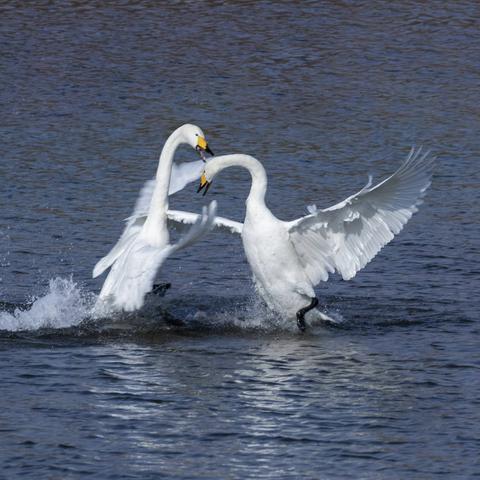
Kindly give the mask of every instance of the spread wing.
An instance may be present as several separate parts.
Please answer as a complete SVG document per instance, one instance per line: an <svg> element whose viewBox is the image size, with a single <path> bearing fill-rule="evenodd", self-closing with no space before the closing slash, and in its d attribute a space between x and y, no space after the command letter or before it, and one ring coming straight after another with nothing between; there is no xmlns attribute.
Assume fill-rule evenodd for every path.
<svg viewBox="0 0 480 480"><path fill-rule="evenodd" d="M148 213L156 182L155 178L146 182L142 188L136 201L132 215L125 219L126 223L125 229L117 242L108 254L97 262L93 271L93 278L97 277L113 264L126 249L130 244L131 239L137 235L145 222L145 218ZM193 162L186 162L178 164L173 162L170 181L169 196L181 190L189 183L200 178L202 172L204 167L204 162L201 160Z"/></svg>
<svg viewBox="0 0 480 480"><path fill-rule="evenodd" d="M199 160L193 162L173 163L170 179L169 196L183 189L188 184L200 178L205 166L204 160Z"/></svg>
<svg viewBox="0 0 480 480"><path fill-rule="evenodd" d="M203 170L205 165L203 160L193 162L173 163L170 177L169 196L183 189L188 184L199 179ZM142 188L137 199L132 215L126 219L127 225L138 217L144 216L148 214L151 201L156 184L155 178L147 181Z"/></svg>
<svg viewBox="0 0 480 480"><path fill-rule="evenodd" d="M316 210L316 207L310 207L310 214L288 224L290 238L310 279L314 285L327 280L329 273L336 271L346 280L353 278L382 248L394 238L417 210L430 184L434 161L427 152L422 154L421 148L416 151L413 147L405 162L394 174L372 188L371 180L362 190L339 203L324 210Z"/></svg>
<svg viewBox="0 0 480 480"><path fill-rule="evenodd" d="M161 248L152 246L140 238L133 238L126 247L124 253L117 258L110 271L102 288L99 298L103 301L107 301L118 310L133 311L141 308L144 302L145 295L152 290L156 275L167 258L173 253L194 243L211 230L216 211L216 202L212 201L208 207L203 207L202 214L199 214L186 234L180 238L178 242Z"/></svg>
<svg viewBox="0 0 480 480"><path fill-rule="evenodd" d="M198 220L199 214L189 212L173 210L168 210L167 214L169 226L173 226L176 227L184 225L193 224ZM243 224L223 217L215 216L213 223L213 228L228 233L232 233L241 234L242 232Z"/></svg>

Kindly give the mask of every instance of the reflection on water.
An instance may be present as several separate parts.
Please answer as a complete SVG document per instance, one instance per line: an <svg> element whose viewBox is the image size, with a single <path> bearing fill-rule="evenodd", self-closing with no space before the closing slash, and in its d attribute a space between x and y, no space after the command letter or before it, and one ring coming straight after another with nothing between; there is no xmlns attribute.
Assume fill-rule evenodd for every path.
<svg viewBox="0 0 480 480"><path fill-rule="evenodd" d="M387 478L473 477L478 471L478 309L479 249L478 103L478 14L476 4L465 1L437 4L408 2L177 2L65 3L11 1L1 6L0 135L0 355L2 390L0 397L0 460L5 478L172 478L285 478L349 478L353 475ZM370 172L378 179L394 171L413 144L432 148L439 160L434 181L424 204L402 234L350 283L333 279L317 290L325 307L346 319L342 325L318 327L305 336L281 327L256 303L240 240L216 233L168 261L159 280L172 282L172 288L156 308L131 317L84 322L102 280L91 280L91 269L117 239L142 184L154 174L161 145L172 130L186 121L202 126L215 153L251 153L263 162L269 174L268 204L281 219L297 219L312 202L323 208L360 189ZM232 170L220 176L208 194L219 202L219 214L241 220L248 187L247 172ZM198 211L205 201L192 186L172 198L174 208ZM179 160L196 159L186 147L178 153ZM183 327L172 327L168 315L187 321Z"/></svg>

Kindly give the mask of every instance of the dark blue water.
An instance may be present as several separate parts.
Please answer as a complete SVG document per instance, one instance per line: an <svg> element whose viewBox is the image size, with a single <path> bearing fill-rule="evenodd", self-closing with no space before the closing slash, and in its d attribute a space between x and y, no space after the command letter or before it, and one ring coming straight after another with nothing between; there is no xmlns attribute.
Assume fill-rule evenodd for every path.
<svg viewBox="0 0 480 480"><path fill-rule="evenodd" d="M10 1L0 5L0 477L34 479L226 478L321 479L473 478L480 477L480 338L479 313L480 243L479 12L477 2L126 2L96 4ZM159 279L173 284L163 300L134 316L94 321L88 316L103 279L91 280L91 269L118 237L143 182L153 176L162 144L173 129L188 121L200 125L215 153L250 153L263 162L269 174L268 206L283 220L302 216L308 203L326 207L358 190L371 172L377 180L394 171L413 144L429 146L438 158L434 181L425 202L404 231L349 283L333 278L317 290L324 309L345 319L340 326L316 328L304 335L275 327L275 320L256 300L239 239L215 233L167 261ZM217 178L208 195L219 202L219 214L241 220L249 184L247 172L231 169ZM173 207L197 212L206 199L196 195L194 184L172 198ZM178 154L178 160L196 160L195 153L185 147ZM170 318L182 319L184 326L172 326Z"/></svg>

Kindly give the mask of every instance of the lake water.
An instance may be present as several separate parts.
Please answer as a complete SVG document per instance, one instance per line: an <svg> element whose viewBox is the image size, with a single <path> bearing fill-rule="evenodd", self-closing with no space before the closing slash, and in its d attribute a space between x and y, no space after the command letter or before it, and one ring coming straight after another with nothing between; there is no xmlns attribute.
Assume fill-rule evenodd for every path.
<svg viewBox="0 0 480 480"><path fill-rule="evenodd" d="M480 478L480 340L479 311L480 247L479 10L477 2L216 2L97 2L96 6L75 2L4 2L0 8L0 463L1 479L158 479L213 479ZM318 327L301 336L295 329L281 329L256 299L239 239L215 233L167 261L159 278L173 285L159 305L129 317L93 322L88 315L104 278L91 280L91 269L118 237L144 181L153 176L163 143L171 131L187 121L201 125L215 153L250 153L263 162L269 175L268 206L282 219L298 218L312 202L324 208L360 189L370 172L379 180L394 171L414 144L429 147L438 158L434 180L423 206L400 235L349 283L334 277L317 290L323 309L344 319L338 327ZM208 199L217 199L221 215L242 220L249 175L239 168L222 173L205 198L195 194L196 184L173 196L171 206L197 212ZM197 160L195 152L182 147L178 160ZM171 315L186 323L177 328L164 320Z"/></svg>

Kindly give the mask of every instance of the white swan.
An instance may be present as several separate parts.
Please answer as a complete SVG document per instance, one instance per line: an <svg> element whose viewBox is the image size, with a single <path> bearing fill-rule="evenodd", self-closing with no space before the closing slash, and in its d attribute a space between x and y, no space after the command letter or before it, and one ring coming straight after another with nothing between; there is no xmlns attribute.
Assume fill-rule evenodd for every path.
<svg viewBox="0 0 480 480"><path fill-rule="evenodd" d="M367 185L357 193L329 208L319 211L315 206L307 207L310 214L290 222L278 220L267 207L264 199L267 187L267 177L264 167L255 158L245 155L230 155L215 157L206 163L199 189L207 188L217 173L226 168L236 166L245 167L250 173L252 181L249 195L246 201L246 216L243 224L217 219L214 224L228 227L231 231L241 234L246 256L254 275L254 281L258 292L272 310L288 318L296 318L300 331L305 329L305 314L316 307L318 303L314 290L315 285L328 279L329 273L338 272L346 280L353 278L403 227L415 211L430 184L433 162L428 153L421 154L421 149L415 151L413 147L405 162L395 173L371 189L371 176ZM324 319L328 318L316 309L316 315Z"/></svg>
<svg viewBox="0 0 480 480"><path fill-rule="evenodd" d="M182 189L186 184L199 178L203 168L205 151L213 155L200 128L194 125L187 124L180 127L169 136L161 153L155 179L148 181L142 189L136 203L132 216L126 219L126 226L119 240L109 253L96 264L93 270L94 278L110 267L110 271L103 285L96 304L95 311L114 310L132 311L142 307L145 295L152 290L155 277L164 260L174 252L193 243L210 230L216 211L216 202L212 202L208 208L204 207L202 215L195 215L191 229L174 245L169 243L169 232L167 226L168 195ZM202 160L178 165L173 164L173 158L177 147L182 144L188 144L200 153Z"/></svg>

